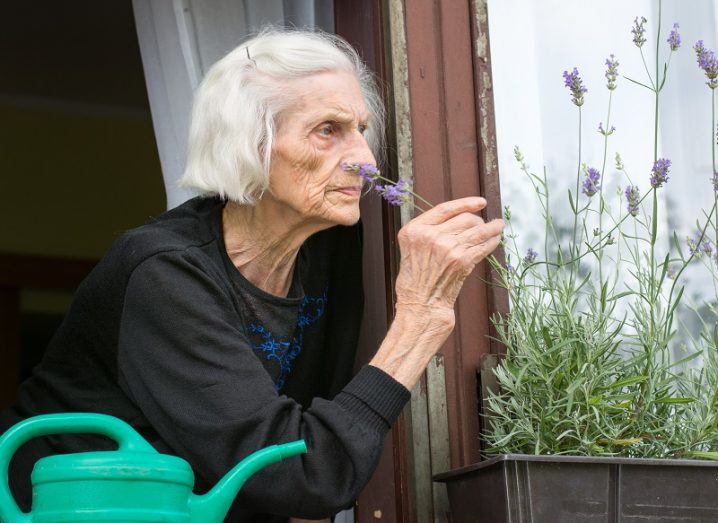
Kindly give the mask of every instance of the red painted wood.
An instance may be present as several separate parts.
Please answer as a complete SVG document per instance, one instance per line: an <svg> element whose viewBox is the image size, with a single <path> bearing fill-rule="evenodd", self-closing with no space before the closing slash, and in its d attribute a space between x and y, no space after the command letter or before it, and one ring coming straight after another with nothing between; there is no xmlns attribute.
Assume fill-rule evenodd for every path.
<svg viewBox="0 0 718 523"><path fill-rule="evenodd" d="M477 132L477 107L474 82L471 4L465 0L413 0L405 3L415 184L418 192L436 202L482 193L481 173L479 167L479 138ZM478 461L480 457L478 407L476 372L481 354L489 352L490 346L486 337L489 332L489 299L486 285L478 280L485 275L487 262L483 262L465 284L457 303L457 327L442 350L444 357L447 388L447 411L449 426L451 467L457 467ZM490 199L492 207L485 214L496 214L496 199Z"/></svg>
<svg viewBox="0 0 718 523"><path fill-rule="evenodd" d="M489 200L489 208L482 214L486 220L501 215L498 172L488 159L496 156L494 123L490 87L490 65L488 56L476 59L475 38L488 30L485 20L480 21L473 11L486 0L404 0L415 184L418 192L434 202L471 195L481 194ZM446 377L451 467L457 467L479 460L479 411L476 375L481 355L492 350L486 335L490 333L489 315L505 305L505 295L478 280L488 275L488 263L484 262L466 283L457 303L457 327L443 349ZM359 365L370 359L384 335L393 311L393 284L398 265L396 243L397 215L376 200L366 199L362 204L365 238L364 265L366 300L365 326L360 343ZM417 521L411 493L407 455L408 443L404 419L400 418L387 438L385 451L375 475L358 500L357 521ZM386 3L379 0L337 0L335 4L336 32L350 41L382 80L391 79L384 47L389 40L385 29ZM384 170L390 174L396 160L390 155Z"/></svg>
<svg viewBox="0 0 718 523"><path fill-rule="evenodd" d="M393 284L396 266L394 245L397 228L397 217L395 211L389 208L376 198L362 199L361 210L364 232L364 267L365 311L357 358L357 368L370 361L384 337L393 314ZM405 470L406 466L406 438L403 421L400 417L386 438L383 453L374 474L357 501L355 516L358 522L386 521L391 522L410 521L411 504ZM387 67L385 60L385 3L379 0L337 0L334 5L335 15L335 32L351 43L358 51L367 64L386 85ZM381 166L383 171L391 176L391 162Z"/></svg>

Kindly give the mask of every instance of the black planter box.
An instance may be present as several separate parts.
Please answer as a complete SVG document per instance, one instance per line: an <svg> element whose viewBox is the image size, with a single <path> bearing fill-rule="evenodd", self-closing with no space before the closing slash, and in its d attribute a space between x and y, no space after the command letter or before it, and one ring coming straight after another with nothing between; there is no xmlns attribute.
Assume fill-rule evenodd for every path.
<svg viewBox="0 0 718 523"><path fill-rule="evenodd" d="M453 523L473 522L490 523L524 523L633 522L647 523L651 522L718 523L718 463L713 461L516 455L502 455L489 460L438 475L433 479L447 484Z"/></svg>

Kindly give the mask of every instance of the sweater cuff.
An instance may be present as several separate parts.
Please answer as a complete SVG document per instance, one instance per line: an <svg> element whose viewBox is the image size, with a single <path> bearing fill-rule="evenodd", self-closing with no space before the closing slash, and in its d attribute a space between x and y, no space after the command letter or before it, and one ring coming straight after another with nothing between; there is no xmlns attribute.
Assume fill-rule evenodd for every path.
<svg viewBox="0 0 718 523"><path fill-rule="evenodd" d="M375 431L384 431L389 429L394 422L412 395L409 390L385 372L370 365L365 365L342 391L335 397L335 401L355 416L355 418L365 423Z"/></svg>

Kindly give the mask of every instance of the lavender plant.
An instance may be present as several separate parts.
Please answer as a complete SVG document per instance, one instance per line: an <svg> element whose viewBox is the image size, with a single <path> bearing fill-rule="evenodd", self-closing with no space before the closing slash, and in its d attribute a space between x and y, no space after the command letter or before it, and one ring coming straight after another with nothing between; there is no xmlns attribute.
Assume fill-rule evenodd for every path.
<svg viewBox="0 0 718 523"><path fill-rule="evenodd" d="M659 2L654 73L650 71L644 55L648 19L636 16L631 33L645 68L646 81L622 77L648 91L654 99L653 165L644 169L647 192L641 196L640 184L630 178L620 156L616 154L616 168L629 183L617 193L620 212L615 216L607 202L602 177L606 169L608 141L616 130L610 124L612 99L619 84L619 62L612 54L606 61L608 100L606 127L601 121L598 130L603 137L603 157L601 169L581 164L581 111L587 91L576 67L562 75L578 114L578 166L575 192L569 191L569 202L573 215L573 229L566 249L562 247L549 211L549 185L545 169L541 177L530 170L520 150L515 148L515 158L538 196L546 225L543 258L533 248L528 255L519 251L509 209L504 216L510 231L504 243L507 265L503 267L494 257L490 261L510 299L510 314L492 318L507 354L494 372L500 389L489 394L485 436L491 453L601 455L643 457L686 457L718 459L718 326L704 323L694 351L677 360L671 357L670 343L676 333L676 312L685 290L680 277L690 263L700 258L718 264L709 234L713 232L718 246L718 172L715 167L714 118L711 127L713 166L710 181L716 191L712 210L701 215L696 234L687 240L687 255L673 233L673 246L664 254L657 243L659 214L658 194L670 181L671 159L658 157L660 95L666 83L672 55L680 49L681 39L676 22L665 41L661 40L661 6ZM715 116L715 90L718 85L718 61L700 40L694 47L698 64L707 77L712 110ZM668 59L661 64L661 46L666 44Z"/></svg>
<svg viewBox="0 0 718 523"><path fill-rule="evenodd" d="M500 389L489 393L484 436L489 454L516 453L718 459L718 323L707 324L699 314L702 329L694 344L695 350L677 360L672 357L670 344L677 330L676 312L684 294L682 276L688 265L700 259L711 272L718 261L718 173L715 160L715 95L718 84L718 58L699 40L694 47L699 68L705 73L711 98L711 122L713 207L698 220L695 234L687 238L685 254L675 231L669 252L658 252L658 194L670 181L671 159L658 157L660 96L667 79L671 58L682 47L678 23L674 23L666 41L661 40L661 4L659 0L654 74L650 71L644 55L647 18L636 17L631 33L645 69L646 81L621 77L650 92L654 100L652 165L643 167L644 181L632 180L618 152L615 156L615 167L628 183L617 192L619 214L614 214L603 191L609 140L617 130L611 124L611 102L619 84L619 61L612 53L605 61L606 87L608 91L606 125L599 123L598 132L604 137L601 169L582 163L582 110L588 91L577 68L563 72L564 83L577 110L578 143L575 191L567 193L574 223L566 246L551 215L547 169L540 176L531 171L518 146L514 151L515 159L537 195L545 225L543 256L533 248L520 252L508 206L503 213L509 230L502 243L506 256L506 265L489 257L497 279L489 283L505 288L510 298L510 313L492 318L506 353L494 372ZM371 164L345 164L343 168L359 175L391 205L411 205L422 211L432 204L414 192L408 180L389 181ZM705 304L718 319L718 302ZM661 67L661 45L667 48L668 58ZM648 186L643 196L639 185Z"/></svg>

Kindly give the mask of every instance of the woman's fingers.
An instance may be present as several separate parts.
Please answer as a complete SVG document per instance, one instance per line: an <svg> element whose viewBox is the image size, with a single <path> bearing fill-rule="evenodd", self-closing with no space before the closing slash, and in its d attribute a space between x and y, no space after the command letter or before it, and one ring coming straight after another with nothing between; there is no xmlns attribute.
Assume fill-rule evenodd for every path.
<svg viewBox="0 0 718 523"><path fill-rule="evenodd" d="M454 217L463 213L474 213L479 211L486 207L487 202L484 198L472 196L449 201L441 203L423 213L412 220L418 224L433 225L444 223Z"/></svg>
<svg viewBox="0 0 718 523"><path fill-rule="evenodd" d="M495 219L485 223L480 223L462 231L457 235L457 239L468 248L478 245L497 235L500 237L504 227L504 223L502 219Z"/></svg>
<svg viewBox="0 0 718 523"><path fill-rule="evenodd" d="M441 233L458 234L468 229L469 229L485 222L479 215L471 213L465 212L455 216L444 222L433 226Z"/></svg>
<svg viewBox="0 0 718 523"><path fill-rule="evenodd" d="M466 252L467 257L476 265L493 252L498 246L501 240L501 234L488 238L485 242L473 246L467 249Z"/></svg>

